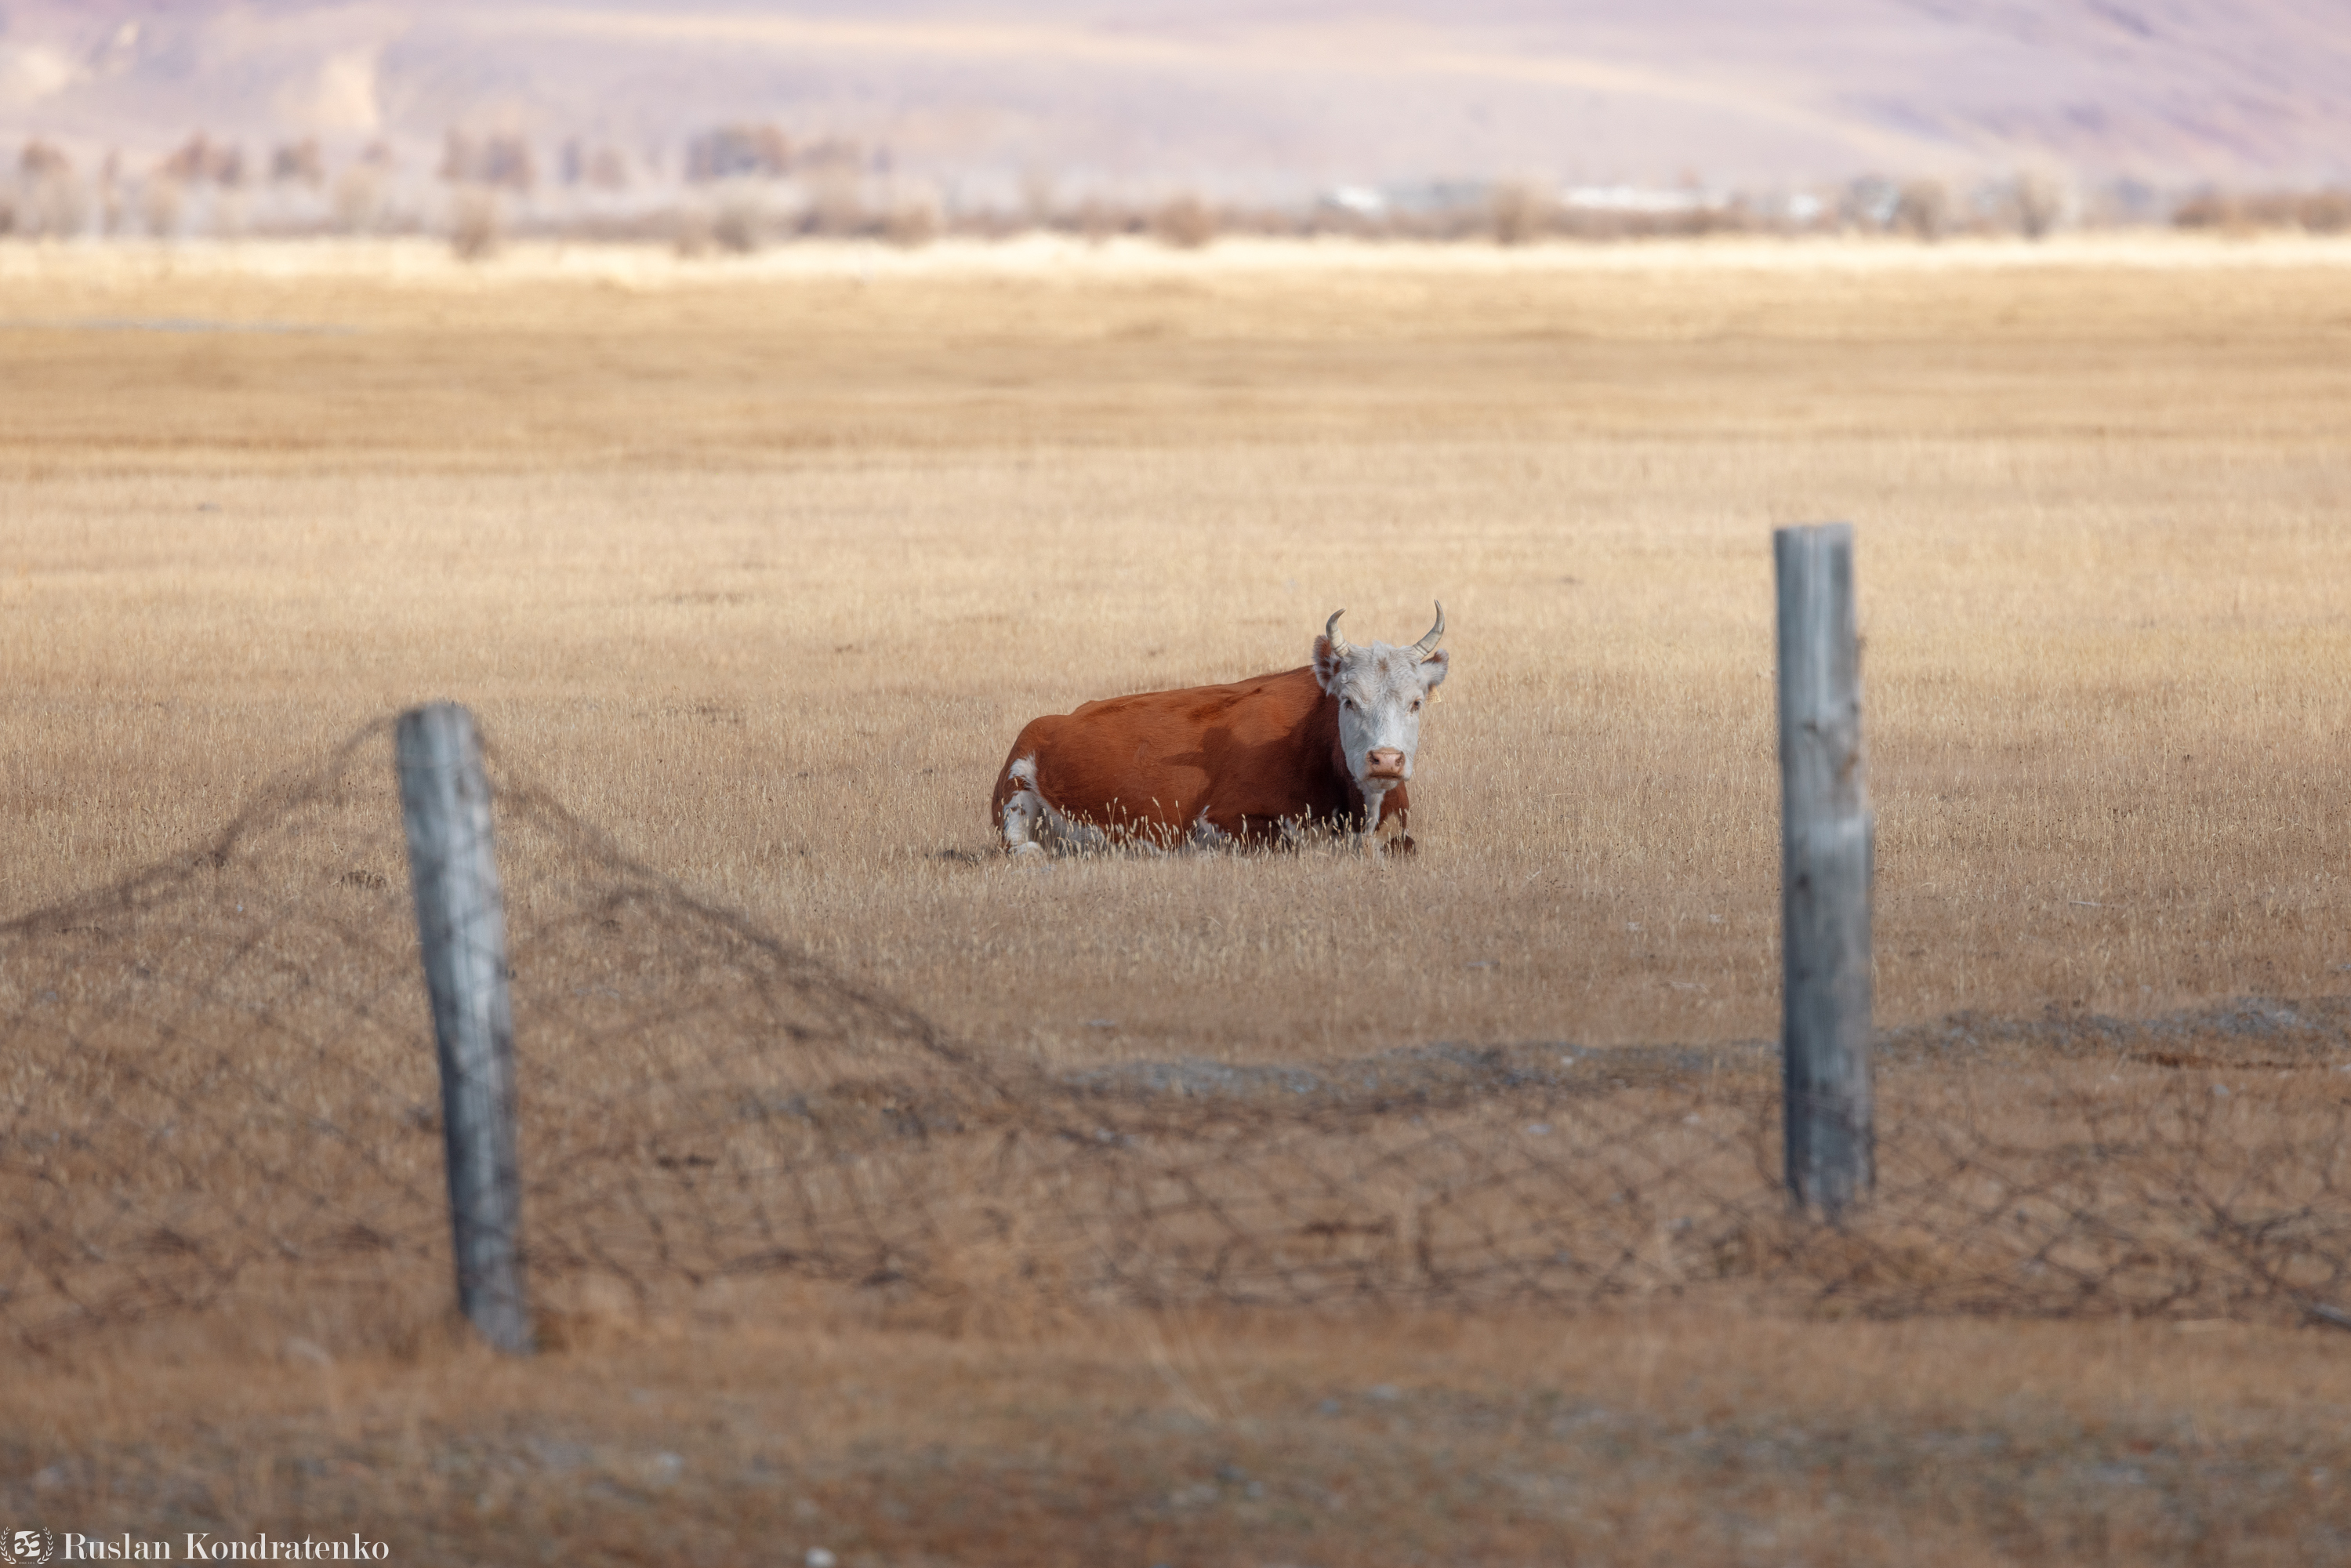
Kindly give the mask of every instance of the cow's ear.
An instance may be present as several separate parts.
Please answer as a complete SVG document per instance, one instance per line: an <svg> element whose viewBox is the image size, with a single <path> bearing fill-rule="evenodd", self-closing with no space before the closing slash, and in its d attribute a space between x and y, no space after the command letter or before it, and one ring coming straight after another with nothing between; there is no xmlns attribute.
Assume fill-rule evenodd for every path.
<svg viewBox="0 0 2351 1568"><path fill-rule="evenodd" d="M1449 653L1441 649L1427 655L1418 666L1424 690L1432 690L1445 680L1449 669Z"/></svg>
<svg viewBox="0 0 2351 1568"><path fill-rule="evenodd" d="M1318 685L1326 694L1332 692L1340 671L1341 658L1333 650L1328 636L1318 636L1313 643L1311 664Z"/></svg>

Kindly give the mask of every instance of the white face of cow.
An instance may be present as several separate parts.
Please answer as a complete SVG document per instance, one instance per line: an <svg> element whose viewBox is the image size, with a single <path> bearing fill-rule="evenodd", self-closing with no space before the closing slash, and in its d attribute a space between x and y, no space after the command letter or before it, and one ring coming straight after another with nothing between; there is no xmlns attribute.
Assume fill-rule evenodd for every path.
<svg viewBox="0 0 2351 1568"><path fill-rule="evenodd" d="M1312 666L1320 687L1339 701L1339 736L1347 768L1359 789L1374 803L1389 790L1411 779L1424 707L1430 694L1447 676L1449 656L1436 646L1445 629L1441 602L1433 629L1418 643L1398 647L1377 642L1365 647L1350 646L1336 630L1341 612L1335 612L1313 647Z"/></svg>

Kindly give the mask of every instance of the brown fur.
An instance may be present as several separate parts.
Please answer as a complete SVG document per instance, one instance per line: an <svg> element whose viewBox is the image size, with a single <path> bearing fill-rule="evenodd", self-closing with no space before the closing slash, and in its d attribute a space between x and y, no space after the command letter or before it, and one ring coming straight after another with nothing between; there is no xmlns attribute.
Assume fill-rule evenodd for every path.
<svg viewBox="0 0 2351 1568"><path fill-rule="evenodd" d="M1348 771L1339 745L1337 701L1322 690L1310 666L1222 685L1090 701L1071 714L1036 718L1022 728L999 772L990 810L998 824L1014 789L1009 768L1022 757L1035 756L1038 790L1055 810L1100 829L1171 844L1182 840L1205 810L1207 822L1238 840L1259 846L1280 841L1280 822L1286 819L1331 829L1359 829L1365 800ZM1384 797L1379 823L1404 827L1408 808L1407 789L1400 785ZM1393 847L1408 852L1411 841L1399 835Z"/></svg>

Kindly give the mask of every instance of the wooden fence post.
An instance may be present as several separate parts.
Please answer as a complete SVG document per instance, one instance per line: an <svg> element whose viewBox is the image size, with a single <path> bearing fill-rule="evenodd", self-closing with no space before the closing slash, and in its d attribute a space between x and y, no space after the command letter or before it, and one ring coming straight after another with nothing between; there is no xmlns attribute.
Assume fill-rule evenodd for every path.
<svg viewBox="0 0 2351 1568"><path fill-rule="evenodd" d="M1836 1218L1875 1186L1874 1112L1870 1063L1873 1001L1871 919L1874 840L1860 715L1859 663L1851 525L1836 523L1774 530L1780 758L1782 782L1783 1120L1786 1181L1792 1204Z"/></svg>
<svg viewBox="0 0 2351 1568"><path fill-rule="evenodd" d="M520 1191L517 1150L511 1022L502 893L494 859L489 790L477 734L468 711L455 704L437 704L401 714L396 728L396 762L413 894L435 1035L459 1305L486 1340L503 1352L523 1354L532 1349L518 1256Z"/></svg>

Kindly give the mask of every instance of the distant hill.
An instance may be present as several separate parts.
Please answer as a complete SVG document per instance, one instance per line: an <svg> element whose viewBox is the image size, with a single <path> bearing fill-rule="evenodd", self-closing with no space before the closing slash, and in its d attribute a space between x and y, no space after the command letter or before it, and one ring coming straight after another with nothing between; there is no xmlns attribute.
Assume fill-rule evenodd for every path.
<svg viewBox="0 0 2351 1568"><path fill-rule="evenodd" d="M0 0L0 139L45 138L85 159L113 146L143 169L199 130L256 147L314 134L336 160L379 141L408 170L428 174L451 130L522 137L545 160L603 156L614 176L674 178L694 135L727 121L772 123L792 138L851 140L966 198L1009 201L1029 184L1283 198L1339 183L1536 176L1570 183L1782 187L1877 172L1948 177L2038 169L2086 181L2130 177L2155 184L2309 184L2351 178L2351 23L2343 0L1406 0L1364 5L1317 0L1117 6L1088 0L888 0L791 5L575 0L548 5Z"/></svg>

